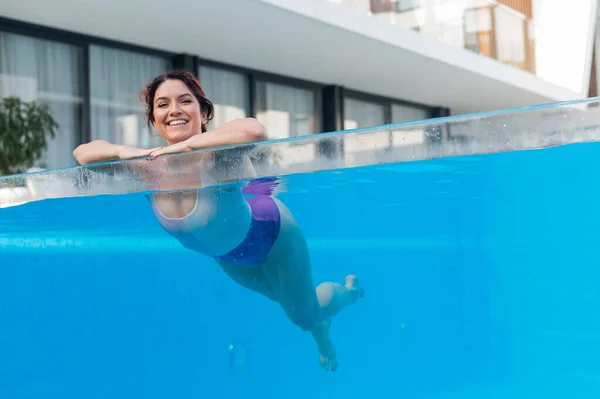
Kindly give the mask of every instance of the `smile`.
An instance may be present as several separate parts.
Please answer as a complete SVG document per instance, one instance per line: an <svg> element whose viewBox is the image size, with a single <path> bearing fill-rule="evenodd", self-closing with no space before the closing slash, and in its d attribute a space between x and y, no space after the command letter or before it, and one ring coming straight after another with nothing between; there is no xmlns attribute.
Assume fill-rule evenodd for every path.
<svg viewBox="0 0 600 399"><path fill-rule="evenodd" d="M188 123L188 121L184 120L175 120L168 123L166 124L169 126L175 126L184 125Z"/></svg>

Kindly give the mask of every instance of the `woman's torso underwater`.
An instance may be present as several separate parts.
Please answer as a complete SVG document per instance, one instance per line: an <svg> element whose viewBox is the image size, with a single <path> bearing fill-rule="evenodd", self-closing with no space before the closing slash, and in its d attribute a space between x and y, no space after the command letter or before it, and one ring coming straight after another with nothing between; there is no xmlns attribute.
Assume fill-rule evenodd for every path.
<svg viewBox="0 0 600 399"><path fill-rule="evenodd" d="M156 192L148 195L156 218L165 230L187 248L214 258L218 261L250 265L259 264L265 259L279 235L281 217L278 203L271 195L275 181L271 179L257 179L243 186L239 184L219 185L215 179L215 171L210 168L196 168L196 172L190 172L185 176L188 180L188 187L194 187L174 191ZM198 174L190 179L189 173ZM196 184L189 184L193 180Z"/></svg>
<svg viewBox="0 0 600 399"><path fill-rule="evenodd" d="M210 256L218 256L229 252L242 242L251 224L251 212L248 203L239 189L232 191L226 191L218 187L207 187L177 192L164 192L151 194L149 198L156 218L165 230L180 241L185 247Z"/></svg>

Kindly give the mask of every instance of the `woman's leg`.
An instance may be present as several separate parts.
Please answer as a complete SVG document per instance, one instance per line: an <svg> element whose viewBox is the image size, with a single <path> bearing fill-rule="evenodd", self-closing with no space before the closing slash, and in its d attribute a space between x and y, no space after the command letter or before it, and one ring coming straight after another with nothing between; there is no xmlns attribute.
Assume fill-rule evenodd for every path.
<svg viewBox="0 0 600 399"><path fill-rule="evenodd" d="M234 281L245 288L252 290L272 300L276 300L275 296L272 289L271 284L260 266L252 266L232 264L222 262L218 262L223 271Z"/></svg>
<svg viewBox="0 0 600 399"><path fill-rule="evenodd" d="M310 331L318 346L320 362L323 368L335 370L337 366L335 350L329 338L329 330L331 322L331 317L338 313L341 309L353 303L364 294L355 276L347 276L344 285L328 282L322 283L315 289L312 275L310 259L305 237L290 212L284 205L277 201L281 212L281 227L278 239L263 266L263 270L271 283L271 287L275 297L291 321L305 331Z"/></svg>

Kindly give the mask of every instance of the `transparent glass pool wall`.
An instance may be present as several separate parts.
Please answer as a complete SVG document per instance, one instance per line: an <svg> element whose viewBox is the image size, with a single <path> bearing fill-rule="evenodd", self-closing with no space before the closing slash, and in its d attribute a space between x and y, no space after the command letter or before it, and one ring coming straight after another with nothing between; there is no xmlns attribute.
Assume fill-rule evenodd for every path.
<svg viewBox="0 0 600 399"><path fill-rule="evenodd" d="M233 283L210 259L187 250L160 229L142 192L195 186L187 172L198 165L201 154L212 153L225 173L207 185L243 183L254 176L238 176L239 148L226 148L146 160L117 162L10 177L0 180L0 397L35 398L166 397L257 398L396 397L413 398L596 398L600 392L600 322L596 312L600 304L597 244L600 169L597 165L600 109L594 99L532 108L440 119L262 143L246 147L254 161L258 177L275 179L275 195L291 209L308 239L315 284L325 280L342 281L345 274L356 273L365 288L365 297L334 318L331 333L341 367L334 373L321 371L312 338L288 321L276 304Z"/></svg>

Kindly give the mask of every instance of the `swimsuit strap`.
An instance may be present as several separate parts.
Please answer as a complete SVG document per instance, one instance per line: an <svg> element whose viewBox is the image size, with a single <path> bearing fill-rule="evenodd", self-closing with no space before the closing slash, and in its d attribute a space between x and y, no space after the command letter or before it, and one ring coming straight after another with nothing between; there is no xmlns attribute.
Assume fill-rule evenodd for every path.
<svg viewBox="0 0 600 399"><path fill-rule="evenodd" d="M280 214L278 206L274 199L267 195L258 195L247 200L251 208L252 214L252 219L249 230L244 240L234 249L225 255L214 257L216 260L234 264L253 265L259 265L265 260L276 240L278 236L280 228Z"/></svg>

